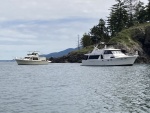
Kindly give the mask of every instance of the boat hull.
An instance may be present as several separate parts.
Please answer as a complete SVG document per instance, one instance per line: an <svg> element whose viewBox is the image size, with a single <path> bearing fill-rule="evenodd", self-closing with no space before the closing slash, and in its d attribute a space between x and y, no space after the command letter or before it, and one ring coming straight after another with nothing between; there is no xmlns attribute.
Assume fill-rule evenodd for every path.
<svg viewBox="0 0 150 113"><path fill-rule="evenodd" d="M138 56L129 56L127 57L116 58L106 59L94 59L82 60L82 65L85 66L132 66L134 63L137 57Z"/></svg>
<svg viewBox="0 0 150 113"><path fill-rule="evenodd" d="M44 61L34 60L35 61L31 60L24 60L16 59L17 64L20 65L47 65L49 62L45 60Z"/></svg>

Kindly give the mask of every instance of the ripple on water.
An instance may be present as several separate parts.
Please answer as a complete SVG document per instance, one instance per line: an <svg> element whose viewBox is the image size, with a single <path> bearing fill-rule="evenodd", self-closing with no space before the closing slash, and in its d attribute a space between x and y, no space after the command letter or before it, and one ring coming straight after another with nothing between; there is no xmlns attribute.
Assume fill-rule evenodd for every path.
<svg viewBox="0 0 150 113"><path fill-rule="evenodd" d="M70 63L62 64L52 64L40 66L20 66L13 62L9 62L5 63L0 62L0 113L150 113L150 70L150 66L142 64L143 65L125 66L102 67L84 66L80 66L80 64L68 64Z"/></svg>

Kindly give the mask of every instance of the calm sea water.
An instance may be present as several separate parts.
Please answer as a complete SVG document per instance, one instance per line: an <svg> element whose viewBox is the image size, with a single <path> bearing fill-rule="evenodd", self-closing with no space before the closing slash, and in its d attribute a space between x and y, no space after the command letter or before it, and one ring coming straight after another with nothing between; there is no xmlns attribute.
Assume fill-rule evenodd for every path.
<svg viewBox="0 0 150 113"><path fill-rule="evenodd" d="M100 67L80 66L80 64L73 64L69 63L57 64L53 63L48 65L41 65L35 66L31 65L27 66L23 65L17 65L16 62L0 62L0 113L150 113L150 65L144 65L124 66L104 67Z"/></svg>

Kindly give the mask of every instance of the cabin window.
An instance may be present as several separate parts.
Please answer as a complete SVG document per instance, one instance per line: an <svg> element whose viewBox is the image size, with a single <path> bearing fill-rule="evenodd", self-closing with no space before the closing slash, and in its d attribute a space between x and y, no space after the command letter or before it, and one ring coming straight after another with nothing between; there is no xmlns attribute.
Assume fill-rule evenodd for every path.
<svg viewBox="0 0 150 113"><path fill-rule="evenodd" d="M105 54L111 54L113 53L109 50L105 50L104 53Z"/></svg>
<svg viewBox="0 0 150 113"><path fill-rule="evenodd" d="M38 60L38 58L37 57L33 57L33 60Z"/></svg>
<svg viewBox="0 0 150 113"><path fill-rule="evenodd" d="M30 57L25 57L25 59L30 59Z"/></svg>
<svg viewBox="0 0 150 113"><path fill-rule="evenodd" d="M89 59L98 59L99 57L99 55L93 55L89 56Z"/></svg>

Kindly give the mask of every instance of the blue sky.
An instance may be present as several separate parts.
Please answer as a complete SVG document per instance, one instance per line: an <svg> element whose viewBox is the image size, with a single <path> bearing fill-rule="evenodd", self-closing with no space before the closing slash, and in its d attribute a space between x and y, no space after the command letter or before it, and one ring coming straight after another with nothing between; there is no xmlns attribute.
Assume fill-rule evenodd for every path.
<svg viewBox="0 0 150 113"><path fill-rule="evenodd" d="M46 54L63 50L69 48L73 48L77 47L78 35L79 35L80 39L84 33L89 31L94 25L98 24L100 18L106 19L109 14L110 10L108 10L114 3L115 5L115 0L77 0L74 1L70 0L0 0L0 60L13 59L16 57L21 57L25 56L28 51L40 51L41 54ZM147 0L140 0L146 3L147 3Z"/></svg>

